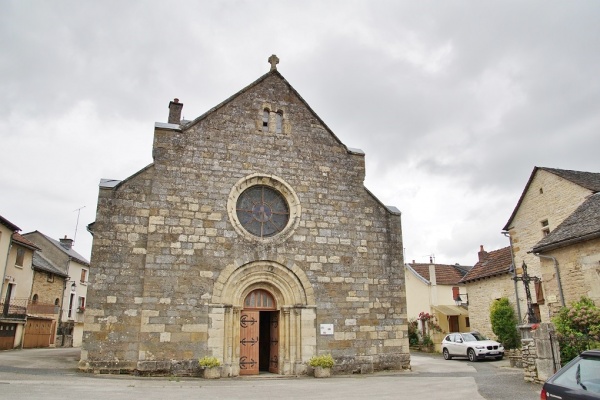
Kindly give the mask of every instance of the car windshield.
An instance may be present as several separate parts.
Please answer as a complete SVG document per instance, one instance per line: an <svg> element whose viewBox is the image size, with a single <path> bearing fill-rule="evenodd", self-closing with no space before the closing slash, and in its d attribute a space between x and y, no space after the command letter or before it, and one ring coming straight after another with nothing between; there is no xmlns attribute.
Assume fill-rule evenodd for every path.
<svg viewBox="0 0 600 400"><path fill-rule="evenodd" d="M583 390L596 393L600 393L600 360L592 358L587 359L582 359L565 370L563 371L555 378L553 383L573 389Z"/></svg>
<svg viewBox="0 0 600 400"><path fill-rule="evenodd" d="M487 338L479 333L477 332L474 332L470 333L463 333L462 335L464 339L464 341L469 342L476 341L480 341L487 340Z"/></svg>

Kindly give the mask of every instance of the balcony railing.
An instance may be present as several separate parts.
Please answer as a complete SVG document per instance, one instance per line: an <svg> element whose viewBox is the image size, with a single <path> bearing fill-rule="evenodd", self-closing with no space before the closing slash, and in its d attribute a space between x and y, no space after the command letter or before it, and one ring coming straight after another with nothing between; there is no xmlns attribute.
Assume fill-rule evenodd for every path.
<svg viewBox="0 0 600 400"><path fill-rule="evenodd" d="M25 319L27 314L27 308L29 300L28 298L23 299L15 298L16 299L11 299L7 302L3 300L0 304L1 317L5 318L18 319Z"/></svg>
<svg viewBox="0 0 600 400"><path fill-rule="evenodd" d="M59 313L60 307L56 305L52 304L34 303L30 303L27 308L27 313L31 315L31 314L38 315L54 315Z"/></svg>

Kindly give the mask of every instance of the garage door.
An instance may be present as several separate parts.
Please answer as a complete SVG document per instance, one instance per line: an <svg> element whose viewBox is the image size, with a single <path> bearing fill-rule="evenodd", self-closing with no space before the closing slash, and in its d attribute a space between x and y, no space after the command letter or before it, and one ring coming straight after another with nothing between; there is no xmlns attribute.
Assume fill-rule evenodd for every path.
<svg viewBox="0 0 600 400"><path fill-rule="evenodd" d="M16 324L0 323L0 350L12 349L14 344L16 329Z"/></svg>
<svg viewBox="0 0 600 400"><path fill-rule="evenodd" d="M49 347L52 334L52 320L28 318L25 328L25 333L24 337L23 348L32 348Z"/></svg>

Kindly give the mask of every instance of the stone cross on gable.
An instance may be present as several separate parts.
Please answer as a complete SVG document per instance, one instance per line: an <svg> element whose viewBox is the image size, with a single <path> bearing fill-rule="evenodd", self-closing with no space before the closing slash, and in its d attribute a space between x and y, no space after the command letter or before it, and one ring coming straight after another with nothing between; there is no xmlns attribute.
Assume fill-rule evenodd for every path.
<svg viewBox="0 0 600 400"><path fill-rule="evenodd" d="M279 58L274 54L269 57L268 62L271 64L270 71L277 70L277 66L276 66L279 62Z"/></svg>

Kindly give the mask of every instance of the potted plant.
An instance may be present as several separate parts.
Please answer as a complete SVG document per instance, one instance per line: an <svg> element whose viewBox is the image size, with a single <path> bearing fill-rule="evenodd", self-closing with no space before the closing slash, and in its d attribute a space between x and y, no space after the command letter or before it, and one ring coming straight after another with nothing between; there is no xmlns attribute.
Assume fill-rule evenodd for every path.
<svg viewBox="0 0 600 400"><path fill-rule="evenodd" d="M331 373L331 369L334 365L334 361L333 357L329 354L325 355L311 357L309 361L309 365L314 368L314 374L315 378L323 378L330 377Z"/></svg>
<svg viewBox="0 0 600 400"><path fill-rule="evenodd" d="M219 368L221 364L219 360L215 357L209 357L205 356L199 360L199 364L202 370L202 377L206 379L216 379L220 378L220 368Z"/></svg>

